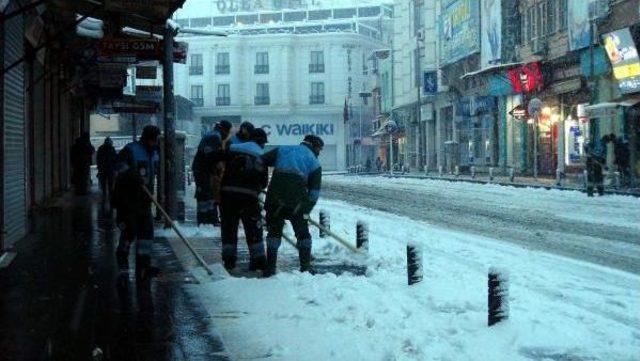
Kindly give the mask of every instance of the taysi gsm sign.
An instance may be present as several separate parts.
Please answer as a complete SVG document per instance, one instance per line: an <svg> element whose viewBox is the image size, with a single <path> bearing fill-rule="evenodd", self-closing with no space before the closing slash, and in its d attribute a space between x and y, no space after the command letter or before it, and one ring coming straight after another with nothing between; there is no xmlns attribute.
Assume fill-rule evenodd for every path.
<svg viewBox="0 0 640 361"><path fill-rule="evenodd" d="M218 11L222 13L230 13L244 11L253 11L288 8L296 8L305 4L306 0L217 0L216 3Z"/></svg>

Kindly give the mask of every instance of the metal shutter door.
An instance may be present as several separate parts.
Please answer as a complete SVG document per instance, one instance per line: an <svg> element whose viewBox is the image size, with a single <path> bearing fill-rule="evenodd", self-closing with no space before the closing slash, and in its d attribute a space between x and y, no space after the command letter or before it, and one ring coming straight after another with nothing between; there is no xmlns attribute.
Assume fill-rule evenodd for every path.
<svg viewBox="0 0 640 361"><path fill-rule="evenodd" d="M5 247L9 247L25 235L27 230L26 223L27 216L26 193L25 150L25 117L24 66L20 64L5 74L4 105L4 171L4 217L6 237ZM24 54L23 43L23 20L21 16L17 16L5 22L5 54L4 64L5 68L21 58Z"/></svg>
<svg viewBox="0 0 640 361"><path fill-rule="evenodd" d="M43 79L34 85L33 91L34 123L33 127L34 131L34 140L33 149L35 187L34 191L36 204L42 204L45 199L45 161L45 129L46 124L45 119L45 80ZM39 79L44 73L44 68L39 62L34 61L34 79Z"/></svg>

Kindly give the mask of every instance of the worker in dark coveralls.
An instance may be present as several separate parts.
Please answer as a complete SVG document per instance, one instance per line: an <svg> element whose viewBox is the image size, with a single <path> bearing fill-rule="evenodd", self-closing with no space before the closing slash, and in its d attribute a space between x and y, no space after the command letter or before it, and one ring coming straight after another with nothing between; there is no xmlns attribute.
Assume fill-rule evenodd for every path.
<svg viewBox="0 0 640 361"><path fill-rule="evenodd" d="M218 212L219 194L219 185L223 170L222 160L220 157L224 148L224 144L229 135L231 128L231 123L223 120L216 125L213 130L205 133L199 144L192 166L196 187L195 197L197 201L197 224L212 224L217 227L220 223Z"/></svg>
<svg viewBox="0 0 640 361"><path fill-rule="evenodd" d="M127 269L129 249L132 243L136 241L136 275L138 280L147 280L157 273L157 269L151 267L151 255L154 231L151 205L152 201L142 187L146 187L152 194L154 190L154 183L159 166L158 138L160 134L159 128L155 126L146 126L143 130L140 140L129 143L118 153L118 161L115 168L117 173L112 201L112 205L117 211L117 224L121 231L120 239L116 254L118 263L121 269Z"/></svg>
<svg viewBox="0 0 640 361"><path fill-rule="evenodd" d="M311 264L311 251L312 241L308 225L308 216L314 207L320 195L322 169L318 158L324 146L324 142L320 137L308 134L300 145L292 146L281 146L264 154L263 159L265 165L274 168L271 180L268 189L265 202L267 229L267 264L263 276L268 277L276 273L277 254L281 241L285 220L289 220L293 227L297 241L297 246L299 253L300 271L314 273Z"/></svg>
<svg viewBox="0 0 640 361"><path fill-rule="evenodd" d="M263 163L262 158L264 146L267 142L267 135L263 129L254 129L248 141L243 143L231 144L225 155L225 171L222 179L220 211L221 216L222 257L226 269L231 270L235 268L237 257L237 237L239 222L242 221L250 256L249 271L264 270L266 260L261 221L261 209L259 201L259 195L268 185L268 168Z"/></svg>

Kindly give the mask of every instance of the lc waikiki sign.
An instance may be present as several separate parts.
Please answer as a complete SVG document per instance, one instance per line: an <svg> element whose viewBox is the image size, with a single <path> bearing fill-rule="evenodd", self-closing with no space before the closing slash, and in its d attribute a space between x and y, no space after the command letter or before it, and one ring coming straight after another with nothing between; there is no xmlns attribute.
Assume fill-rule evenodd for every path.
<svg viewBox="0 0 640 361"><path fill-rule="evenodd" d="M274 135L274 131L279 137L298 136L302 136L310 134L316 135L321 137L324 136L334 136L334 124L328 123L317 123L313 124L295 123L290 124L266 124L261 126L269 136Z"/></svg>

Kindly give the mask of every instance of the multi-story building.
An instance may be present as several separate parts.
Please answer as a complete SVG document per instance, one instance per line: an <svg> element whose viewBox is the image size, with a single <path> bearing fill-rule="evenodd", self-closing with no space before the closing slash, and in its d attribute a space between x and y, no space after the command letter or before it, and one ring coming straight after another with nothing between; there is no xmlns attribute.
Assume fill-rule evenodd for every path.
<svg viewBox="0 0 640 361"><path fill-rule="evenodd" d="M323 168L329 170L344 169L347 164L348 145L363 137L363 133L353 134L355 127L347 128L345 122L363 122L371 127L371 103L366 95L374 74L369 69L368 57L374 50L383 48L383 19L391 19L391 7L378 4L349 7L318 7L308 6L296 9L235 12L220 12L209 17L189 13L188 8L177 15L177 21L184 26L227 32L227 37L199 36L181 36L179 40L189 42L189 57L186 66L175 65L175 92L190 98L194 105L194 116L202 121L203 126L208 127L223 119L239 124L247 120L266 130L269 135L269 146L296 144L307 134L312 133L323 137L326 145L321 157Z"/></svg>

